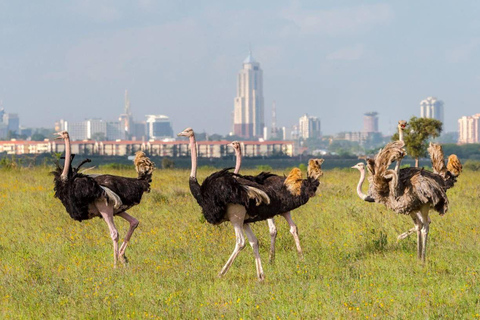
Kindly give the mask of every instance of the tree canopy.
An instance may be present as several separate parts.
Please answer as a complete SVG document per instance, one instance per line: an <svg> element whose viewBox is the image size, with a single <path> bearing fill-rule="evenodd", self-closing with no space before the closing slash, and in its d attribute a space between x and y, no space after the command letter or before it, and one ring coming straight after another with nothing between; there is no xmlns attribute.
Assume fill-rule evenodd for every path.
<svg viewBox="0 0 480 320"><path fill-rule="evenodd" d="M412 117L408 122L404 130L404 138L405 146L408 155L415 159L417 167L418 165L418 159L427 155L428 141L431 138L439 137L442 130L443 125L441 121L434 119ZM398 133L395 133L392 138L394 142L399 139Z"/></svg>

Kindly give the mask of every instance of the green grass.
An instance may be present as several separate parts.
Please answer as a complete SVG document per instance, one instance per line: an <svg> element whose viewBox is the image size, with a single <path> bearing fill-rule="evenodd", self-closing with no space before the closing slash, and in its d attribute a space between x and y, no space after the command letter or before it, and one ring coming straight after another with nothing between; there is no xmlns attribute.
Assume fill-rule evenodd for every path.
<svg viewBox="0 0 480 320"><path fill-rule="evenodd" d="M443 218L433 212L425 267L417 261L415 235L396 244L396 235L412 227L411 219L392 212L380 205L362 202L354 193L359 172L352 170L334 170L325 172L318 195L305 205L292 213L298 226L305 259L299 260L286 222L281 218L276 219L278 230L276 263L268 264L269 234L266 222L253 224L253 229L260 241L260 249L266 280L262 283L257 282L252 249L247 245L225 277L219 279L217 274L233 250L235 242L233 229L228 222L217 227L204 223L198 206L188 190L188 170L156 170L151 194L145 195L141 204L128 212L141 220L127 251L131 264L113 269L112 245L107 226L101 219L95 219L78 223L70 218L58 199L53 199L53 183L47 169L0 170L0 319L162 319L166 318L199 319L318 319L427 319L480 318L480 251L480 172L464 172L455 188L449 191L450 210ZM107 173L135 176L134 170L104 169ZM125 234L129 224L119 218L114 218L121 235ZM203 169L198 172L200 182L213 169Z"/></svg>

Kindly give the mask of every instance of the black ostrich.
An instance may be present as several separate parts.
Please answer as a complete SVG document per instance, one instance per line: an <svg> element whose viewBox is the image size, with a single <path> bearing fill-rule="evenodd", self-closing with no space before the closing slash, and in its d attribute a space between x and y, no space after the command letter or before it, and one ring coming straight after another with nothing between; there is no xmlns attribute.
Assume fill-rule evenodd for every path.
<svg viewBox="0 0 480 320"><path fill-rule="evenodd" d="M208 222L215 225L226 221L230 221L234 227L236 238L236 244L233 252L224 266L220 271L219 276L225 275L241 250L245 248L245 239L242 229L244 230L252 247L255 257L257 276L260 281L265 279L259 253L258 241L248 224L245 224L245 219L249 218L251 208L263 204L268 204L270 200L266 194L259 187L255 182L245 180L246 184L242 183L234 174L225 169L214 173L209 176L203 181L201 186L196 179L197 163L197 149L194 131L189 127L177 135L188 137L190 142L192 166L189 181L190 191L202 209L203 215Z"/></svg>
<svg viewBox="0 0 480 320"><path fill-rule="evenodd" d="M255 182L263 186L263 190L267 193L270 198L270 204L267 206L261 206L257 208L252 208L252 211L257 213L256 217L261 217L267 220L269 227L271 239L270 254L270 261L273 262L275 258L275 243L277 234L277 230L273 216L280 215L285 218L290 227L290 232L294 238L298 254L302 257L302 251L298 234L298 229L291 216L291 211L307 203L310 198L314 196L319 184L318 179L322 176L321 165L324 159L310 159L308 170L308 178L302 181L301 172L298 168L294 168L287 177L264 172L256 176L246 176L242 175L242 179L247 179ZM241 146L239 142L235 141L230 144L234 149L236 156L236 164L234 173L238 173L241 166L242 157ZM249 218L245 222L258 221L254 218Z"/></svg>
<svg viewBox="0 0 480 320"><path fill-rule="evenodd" d="M154 165L143 152L138 151L134 161L138 175L137 179L110 175L86 175L79 172L80 166L76 168L71 167L72 156L69 135L66 130L55 134L65 141L65 160L63 170L58 164L55 171L53 171L55 196L60 199L66 210L74 220L80 221L90 219L94 217L102 217L107 224L113 241L114 255L114 268L119 258L122 263L127 263L125 251L132 234L140 222L136 219L125 211L140 203L143 193L150 191L150 186ZM119 216L128 221L130 225L129 229L120 248L118 248L118 240L119 236L113 220L113 216Z"/></svg>

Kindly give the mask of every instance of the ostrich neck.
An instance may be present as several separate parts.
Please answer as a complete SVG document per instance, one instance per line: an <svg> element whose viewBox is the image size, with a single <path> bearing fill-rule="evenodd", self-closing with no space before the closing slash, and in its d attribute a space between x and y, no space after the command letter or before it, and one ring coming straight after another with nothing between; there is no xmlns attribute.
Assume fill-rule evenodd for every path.
<svg viewBox="0 0 480 320"><path fill-rule="evenodd" d="M68 172L71 164L71 151L70 140L68 136L64 141L65 143L65 158L63 171L61 175L61 179L63 180L67 180L68 176Z"/></svg>
<svg viewBox="0 0 480 320"><path fill-rule="evenodd" d="M365 170L360 170L360 179L357 186L357 190L356 190L358 195L362 200L366 200L367 199L367 195L365 195L362 191L362 186L365 179Z"/></svg>
<svg viewBox="0 0 480 320"><path fill-rule="evenodd" d="M238 174L240 170L241 166L242 156L241 150L235 150L236 156L236 165L234 171L235 174Z"/></svg>
<svg viewBox="0 0 480 320"><path fill-rule="evenodd" d="M191 156L191 162L192 167L191 168L191 172L190 177L196 179L197 165L197 147L196 140L194 135L193 135L188 139L190 140Z"/></svg>
<svg viewBox="0 0 480 320"><path fill-rule="evenodd" d="M403 131L400 127L399 130L399 141L403 141Z"/></svg>

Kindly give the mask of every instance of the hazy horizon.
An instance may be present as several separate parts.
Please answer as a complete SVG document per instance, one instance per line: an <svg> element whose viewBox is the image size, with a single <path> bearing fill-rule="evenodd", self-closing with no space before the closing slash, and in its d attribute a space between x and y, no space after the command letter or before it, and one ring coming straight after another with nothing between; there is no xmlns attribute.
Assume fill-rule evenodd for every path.
<svg viewBox="0 0 480 320"><path fill-rule="evenodd" d="M124 90L128 89L133 117L142 122L147 114L163 114L170 117L175 133L189 126L200 132L227 134L231 129L231 114L233 110L237 76L251 44L253 55L264 71L265 123L270 127L272 102L276 100L277 126L292 126L304 113L321 118L322 133L332 134L344 131L361 131L363 124L363 112L378 111L380 131L389 135L395 130L397 120L420 115L420 101L432 95L445 103L444 132L457 131L457 121L461 116L479 113L478 96L480 81L480 2L466 1L460 3L373 1L291 1L227 3L223 1L191 2L148 1L90 1L74 2L52 1L25 4L0 0L0 98L7 113L19 113L20 125L28 127L53 127L55 120L79 121L88 118L101 118L109 121L116 120L124 106Z"/></svg>

